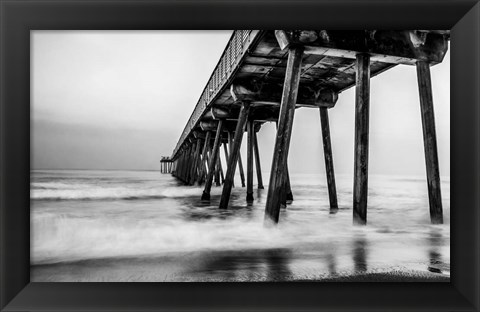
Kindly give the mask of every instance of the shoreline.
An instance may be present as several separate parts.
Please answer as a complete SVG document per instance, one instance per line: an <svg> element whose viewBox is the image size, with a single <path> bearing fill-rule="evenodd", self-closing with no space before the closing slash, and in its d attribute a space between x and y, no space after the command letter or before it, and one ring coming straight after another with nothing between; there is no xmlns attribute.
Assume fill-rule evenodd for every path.
<svg viewBox="0 0 480 312"><path fill-rule="evenodd" d="M413 269L397 265L387 267L373 266L367 269L359 267L351 267L338 263L334 269L324 267L318 259L313 264L305 265L302 258L286 260L284 250L271 250L267 252L250 251L246 254L236 253L194 253L179 255L166 255L158 257L142 258L114 258L92 259L50 264L41 264L31 265L31 282L38 282L450 282L449 274L428 271L428 265L425 265L425 270Z"/></svg>

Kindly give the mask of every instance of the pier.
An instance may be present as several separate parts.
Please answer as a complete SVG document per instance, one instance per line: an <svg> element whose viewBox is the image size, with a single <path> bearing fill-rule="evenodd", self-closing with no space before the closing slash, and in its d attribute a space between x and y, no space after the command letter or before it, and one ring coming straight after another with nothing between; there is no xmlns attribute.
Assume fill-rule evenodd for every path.
<svg viewBox="0 0 480 312"><path fill-rule="evenodd" d="M235 30L232 35L221 57L197 103L192 103L193 111L170 157L163 159L162 172L169 172L187 185L202 185L204 189L201 195L202 200L210 200L211 186L223 187L219 207L227 210L237 168L243 184L236 187L245 187L245 203L254 200L253 184L255 171L259 190L264 187L261 171L257 134L266 122L276 122L277 128L265 212L265 221L267 225L279 223L280 207L294 198L287 165L295 109L318 109L322 136L330 210L338 209L333 156L328 115L343 91L355 86L355 117L354 176L352 206L353 224L367 224L369 137L370 79L396 66L410 66L417 72L431 223L443 224L443 217L430 70L430 66L441 63L448 49L449 31L433 30L386 31L380 30L331 31L327 30ZM247 143L246 171L240 155L241 142ZM219 156L222 151L222 145L227 163L223 164Z"/></svg>
<svg viewBox="0 0 480 312"><path fill-rule="evenodd" d="M173 162L170 158L170 157L165 156L161 158L160 163L160 172L163 173L171 173L172 171L173 166Z"/></svg>

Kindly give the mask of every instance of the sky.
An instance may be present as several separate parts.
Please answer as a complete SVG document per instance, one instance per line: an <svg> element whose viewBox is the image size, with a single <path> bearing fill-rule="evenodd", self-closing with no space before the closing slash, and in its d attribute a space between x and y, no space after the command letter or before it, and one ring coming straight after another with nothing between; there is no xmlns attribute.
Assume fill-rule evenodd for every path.
<svg viewBox="0 0 480 312"><path fill-rule="evenodd" d="M170 156L199 98L233 31L52 31L36 30L31 32L31 97L32 169L113 169L158 170L160 156ZM416 71L414 66L399 65L371 79L369 172L375 174L425 176L425 161ZM289 170L293 173L323 173L324 167L319 111L313 108L296 109L289 155ZM340 94L337 104L329 111L331 135L335 172L348 174L353 172L355 89L351 88ZM450 176L450 55L448 51L443 62L431 68L440 170L442 176ZM262 171L269 171L275 138L275 123L266 123L258 134ZM246 135L242 147L242 156L246 159Z"/></svg>

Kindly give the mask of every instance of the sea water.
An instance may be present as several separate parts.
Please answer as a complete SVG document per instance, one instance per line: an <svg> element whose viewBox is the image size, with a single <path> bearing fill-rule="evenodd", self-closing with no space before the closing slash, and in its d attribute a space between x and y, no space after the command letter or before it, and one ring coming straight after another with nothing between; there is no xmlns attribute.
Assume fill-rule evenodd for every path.
<svg viewBox="0 0 480 312"><path fill-rule="evenodd" d="M170 175L154 171L33 170L31 174L31 281L265 281L324 280L334 277L383 272L405 273L429 277L435 275L450 276L450 182L448 177L442 177L442 193L445 224L441 225L430 225L427 186L425 177L369 175L368 225L352 226L353 175L336 175L339 211L330 211L325 175L321 174L290 174L294 201L281 210L278 227L264 227L264 213L268 184L268 173L264 173L265 189L258 190L254 183L254 203L246 204L246 191L237 176L227 210L218 209L222 187L212 186L211 201L201 201L202 186L186 186Z"/></svg>

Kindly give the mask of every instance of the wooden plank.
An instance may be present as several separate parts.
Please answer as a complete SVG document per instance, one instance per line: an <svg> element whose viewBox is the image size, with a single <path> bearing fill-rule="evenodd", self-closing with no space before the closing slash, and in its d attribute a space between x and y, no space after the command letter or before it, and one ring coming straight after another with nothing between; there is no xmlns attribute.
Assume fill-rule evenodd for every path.
<svg viewBox="0 0 480 312"><path fill-rule="evenodd" d="M303 53L303 48L298 46L290 47L282 97L274 151L273 155L272 166L268 191L267 200L265 211L265 225L278 224L280 207L280 196L284 186L286 166L291 135L294 117L295 107L300 79L301 66Z"/></svg>
<svg viewBox="0 0 480 312"><path fill-rule="evenodd" d="M257 137L257 133L254 131L253 137L254 143L255 160L257 177L257 188L260 189L264 189L263 180L262 176L260 159L259 152Z"/></svg>
<svg viewBox="0 0 480 312"><path fill-rule="evenodd" d="M219 120L214 143L209 163L209 169L207 177L205 182L205 186L201 199L204 200L210 200L210 192L212 184L213 176L215 172L215 168L217 164L217 160L219 153L219 149L221 141L222 129L223 124L223 120Z"/></svg>
<svg viewBox="0 0 480 312"><path fill-rule="evenodd" d="M254 129L254 124L253 120L249 120L247 124L247 189L246 202L250 202L254 200L253 193L253 161Z"/></svg>
<svg viewBox="0 0 480 312"><path fill-rule="evenodd" d="M369 109L370 69L370 58L368 54L357 54L356 91L355 116L355 132L354 189L353 212L353 221L355 224L364 225L367 221L368 176L369 120Z"/></svg>
<svg viewBox="0 0 480 312"><path fill-rule="evenodd" d="M429 64L425 62L417 62L417 73L422 121L426 167L429 201L431 223L436 224L443 224L443 211L441 197L441 192L439 166L437 150L436 131L435 126L433 102L431 82L430 69Z"/></svg>
<svg viewBox="0 0 480 312"><path fill-rule="evenodd" d="M249 114L250 106L250 102L244 102L243 101L238 120L232 147L230 152L230 156L228 161L227 170L225 178L225 182L223 187L222 194L219 206L220 209L227 209L231 193L235 171L236 166L240 152L240 147L242 142L245 125Z"/></svg>
<svg viewBox="0 0 480 312"><path fill-rule="evenodd" d="M332 151L330 133L328 111L326 107L322 107L318 110L320 111L321 127L323 144L324 154L325 168L327 179L329 197L330 207L331 210L337 210L338 206L335 180L333 160L333 155Z"/></svg>

